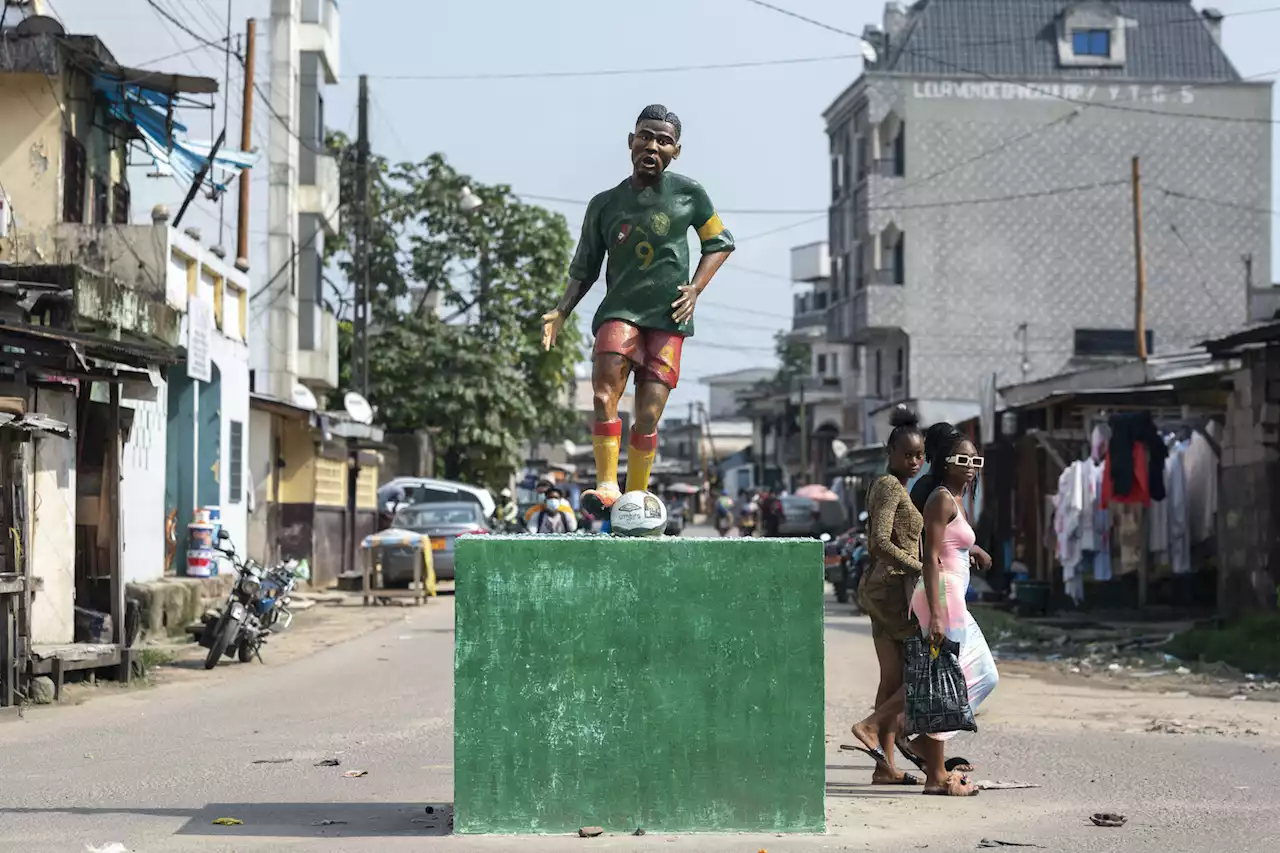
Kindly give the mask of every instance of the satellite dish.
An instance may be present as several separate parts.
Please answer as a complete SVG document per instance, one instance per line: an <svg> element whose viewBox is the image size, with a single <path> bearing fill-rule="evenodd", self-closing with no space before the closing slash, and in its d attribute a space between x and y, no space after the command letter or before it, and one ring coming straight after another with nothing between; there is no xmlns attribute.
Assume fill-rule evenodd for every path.
<svg viewBox="0 0 1280 853"><path fill-rule="evenodd" d="M837 459L842 459L847 454L849 449L846 443L838 439L832 441L832 445L831 445L833 453Z"/></svg>
<svg viewBox="0 0 1280 853"><path fill-rule="evenodd" d="M318 404L314 395L307 387L299 383L295 383L293 390L293 401L296 406L305 410L313 412L318 409Z"/></svg>
<svg viewBox="0 0 1280 853"><path fill-rule="evenodd" d="M564 440L563 447L566 453L571 457L577 454L576 444L570 440Z"/></svg>
<svg viewBox="0 0 1280 853"><path fill-rule="evenodd" d="M59 21L52 17L40 15L32 15L16 25L13 32L18 35L49 35L59 37L67 35L65 29Z"/></svg>
<svg viewBox="0 0 1280 853"><path fill-rule="evenodd" d="M344 399L344 407L346 412L354 421L366 425L371 425L373 420L373 409L363 396L353 391L345 394Z"/></svg>
<svg viewBox="0 0 1280 853"><path fill-rule="evenodd" d="M862 57L867 64L876 64L879 60L878 53L874 46L867 41L862 41L860 46Z"/></svg>

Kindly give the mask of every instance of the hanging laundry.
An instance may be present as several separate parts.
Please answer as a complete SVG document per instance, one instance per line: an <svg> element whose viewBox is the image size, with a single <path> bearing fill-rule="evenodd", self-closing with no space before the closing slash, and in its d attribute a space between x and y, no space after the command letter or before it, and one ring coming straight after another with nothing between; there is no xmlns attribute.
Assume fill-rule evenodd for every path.
<svg viewBox="0 0 1280 853"><path fill-rule="evenodd" d="M1168 496L1165 502L1168 537L1167 541L1169 562L1174 574L1180 575L1190 573L1192 569L1190 553L1191 539L1187 509L1187 493L1183 459L1186 446L1180 443L1174 446L1166 463L1168 490Z"/></svg>
<svg viewBox="0 0 1280 853"><path fill-rule="evenodd" d="M1186 485L1186 505L1191 544L1200 544L1216 534L1216 517L1218 506L1218 483L1220 460L1211 440L1203 433L1194 431L1184 451L1182 463ZM1216 422L1211 422L1207 430L1211 435L1217 428Z"/></svg>
<svg viewBox="0 0 1280 853"><path fill-rule="evenodd" d="M1056 536L1055 553L1063 568L1063 579L1069 593L1078 604L1083 598L1083 584L1079 572L1083 557L1083 538L1086 483L1085 462L1078 461L1065 468L1060 476L1054 507L1054 528Z"/></svg>
<svg viewBox="0 0 1280 853"><path fill-rule="evenodd" d="M1134 504L1120 503L1115 508L1119 541L1120 574L1130 574L1138 571L1146 555L1146 543L1142 534L1141 517L1142 508Z"/></svg>
<svg viewBox="0 0 1280 853"><path fill-rule="evenodd" d="M1094 426L1091 435L1091 458L1096 463L1101 463L1106 454L1111 435L1110 429L1107 425L1099 423Z"/></svg>
<svg viewBox="0 0 1280 853"><path fill-rule="evenodd" d="M1113 414L1109 421L1111 436L1108 448L1109 481L1111 485L1110 496L1116 503L1148 503L1152 500L1161 501L1165 496L1163 475L1167 451L1149 412Z"/></svg>
<svg viewBox="0 0 1280 853"><path fill-rule="evenodd" d="M1092 565L1094 579L1098 581L1110 581L1113 576L1111 549L1112 545L1110 513L1103 501L1103 489L1107 468L1104 460L1093 464L1089 472L1090 486L1093 504L1093 539L1087 545L1086 550L1093 552Z"/></svg>

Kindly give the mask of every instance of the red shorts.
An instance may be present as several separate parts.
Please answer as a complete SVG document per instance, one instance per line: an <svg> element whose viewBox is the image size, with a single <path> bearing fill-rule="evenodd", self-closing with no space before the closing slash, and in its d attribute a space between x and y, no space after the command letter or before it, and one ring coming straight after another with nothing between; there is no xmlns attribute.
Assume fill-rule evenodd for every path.
<svg viewBox="0 0 1280 853"><path fill-rule="evenodd" d="M633 362L637 382L656 381L672 389L677 386L680 372L680 362L684 336L677 333L652 329L643 329L621 320L609 320L604 323L596 334L593 355L610 354L620 355Z"/></svg>

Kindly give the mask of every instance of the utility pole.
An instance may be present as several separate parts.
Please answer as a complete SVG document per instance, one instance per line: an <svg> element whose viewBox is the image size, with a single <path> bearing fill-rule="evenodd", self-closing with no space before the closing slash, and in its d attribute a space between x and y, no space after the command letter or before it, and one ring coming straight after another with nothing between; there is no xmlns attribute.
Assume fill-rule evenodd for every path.
<svg viewBox="0 0 1280 853"><path fill-rule="evenodd" d="M1135 303L1134 326L1136 350L1138 358L1145 361L1148 356L1147 350L1145 312L1146 274L1143 245L1143 224L1140 161L1138 156L1133 156L1131 173L1135 262Z"/></svg>
<svg viewBox="0 0 1280 853"><path fill-rule="evenodd" d="M368 77L362 74L359 78L356 190L357 239L356 254L356 296L354 308L353 364L352 377L354 388L367 398L368 394L368 351L367 344L369 293L369 259L368 174L369 152L368 123Z"/></svg>
<svg viewBox="0 0 1280 853"><path fill-rule="evenodd" d="M246 30L242 120L241 135L241 151L248 151L252 149L252 119L256 48L256 20L251 18L247 22ZM240 171L239 186L238 225L236 260L243 266L248 267L250 194L251 182L248 169Z"/></svg>
<svg viewBox="0 0 1280 853"><path fill-rule="evenodd" d="M802 477L806 480L802 485L807 484L810 476L809 467L809 459L810 453L808 427L808 421L805 403L805 376L798 376L799 388L799 419L801 466Z"/></svg>

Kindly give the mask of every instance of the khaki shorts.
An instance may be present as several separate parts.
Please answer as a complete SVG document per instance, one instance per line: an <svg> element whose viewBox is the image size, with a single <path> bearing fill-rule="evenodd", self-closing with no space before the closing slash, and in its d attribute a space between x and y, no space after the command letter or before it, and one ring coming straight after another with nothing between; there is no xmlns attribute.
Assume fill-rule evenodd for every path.
<svg viewBox="0 0 1280 853"><path fill-rule="evenodd" d="M858 593L859 606L871 619L873 637L887 637L897 642L902 642L920 632L910 613L910 600L916 580L916 575L894 570L881 564L873 567L860 585Z"/></svg>

